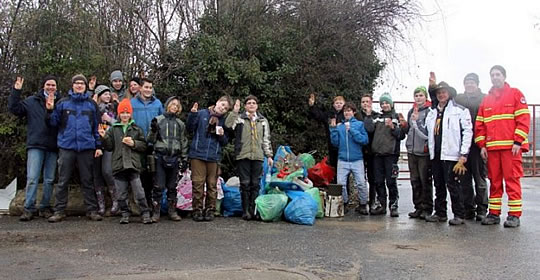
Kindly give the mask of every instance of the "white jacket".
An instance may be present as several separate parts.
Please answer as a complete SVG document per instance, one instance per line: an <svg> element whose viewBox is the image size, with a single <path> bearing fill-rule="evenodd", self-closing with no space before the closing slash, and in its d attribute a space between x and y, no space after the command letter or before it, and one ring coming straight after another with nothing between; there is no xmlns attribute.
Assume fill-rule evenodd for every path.
<svg viewBox="0 0 540 280"><path fill-rule="evenodd" d="M467 156L470 148L473 135L471 117L468 109L456 103L455 103L453 99L449 100L443 116L442 125L442 130L441 153L440 160L458 161L461 155ZM428 133L428 143L430 158L433 160L435 156L435 129L437 114L438 113L436 108L431 108L427 116L425 121Z"/></svg>

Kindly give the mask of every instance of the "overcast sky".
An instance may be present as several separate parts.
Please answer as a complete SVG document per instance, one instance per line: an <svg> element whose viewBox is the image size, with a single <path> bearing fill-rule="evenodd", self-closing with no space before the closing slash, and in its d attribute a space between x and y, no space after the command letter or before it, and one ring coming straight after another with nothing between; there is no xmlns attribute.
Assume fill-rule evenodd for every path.
<svg viewBox="0 0 540 280"><path fill-rule="evenodd" d="M379 85L375 90L376 99L384 92L389 91L395 100L412 100L412 92L417 85L427 85L430 70L435 71L438 81L444 80L457 89L458 92L463 92L463 77L470 72L476 72L480 77L480 88L487 93L490 88L489 69L496 64L504 66L507 71L507 81L511 86L519 88L526 96L528 103L540 103L540 1L536 0L421 0L423 17L417 26L410 27L411 45L398 45L394 53L397 59L388 60L389 66L380 79Z"/></svg>

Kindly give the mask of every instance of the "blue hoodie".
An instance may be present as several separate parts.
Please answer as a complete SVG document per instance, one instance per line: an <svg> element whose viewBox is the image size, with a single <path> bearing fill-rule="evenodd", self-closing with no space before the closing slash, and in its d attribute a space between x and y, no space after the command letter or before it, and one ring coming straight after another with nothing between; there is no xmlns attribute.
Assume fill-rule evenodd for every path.
<svg viewBox="0 0 540 280"><path fill-rule="evenodd" d="M187 130L193 133L193 136L188 157L191 159L197 159L212 162L218 162L221 160L222 152L222 147L227 144L228 140L226 133L222 136L219 136L214 133L208 132L208 125L210 118L210 112L207 108L196 113L190 112L188 115L187 126ZM224 116L220 116L218 121L218 125L223 127L225 120Z"/></svg>
<svg viewBox="0 0 540 280"><path fill-rule="evenodd" d="M344 161L351 162L361 160L363 160L362 146L369 143L368 135L365 129L362 121L358 121L353 117L349 120L350 124L350 128L347 132L344 123L340 123L335 127L330 127L331 139L331 144L338 148L338 159Z"/></svg>
<svg viewBox="0 0 540 280"><path fill-rule="evenodd" d="M97 104L90 98L90 93L77 94L70 90L68 96L59 100L49 117L49 122L51 126L58 127L58 132L57 143L59 148L77 151L93 150L100 148L101 144L99 139L98 128L99 121Z"/></svg>
<svg viewBox="0 0 540 280"><path fill-rule="evenodd" d="M133 110L132 118L139 127L143 130L145 138L146 139L148 135L150 129L150 125L153 118L160 115L164 114L163 106L160 100L153 96L146 102L142 100L140 94L138 94L130 100Z"/></svg>

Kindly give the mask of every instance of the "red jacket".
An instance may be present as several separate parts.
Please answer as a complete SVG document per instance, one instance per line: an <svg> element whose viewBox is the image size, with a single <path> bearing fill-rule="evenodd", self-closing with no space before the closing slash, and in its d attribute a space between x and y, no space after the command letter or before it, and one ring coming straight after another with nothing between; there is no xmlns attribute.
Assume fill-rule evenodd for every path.
<svg viewBox="0 0 540 280"><path fill-rule="evenodd" d="M520 144L523 152L527 152L529 149L528 138L530 119L529 109L524 96L520 90L515 88L511 88L507 82L502 88L492 88L489 93L483 100L479 108L476 120L475 135L475 143L481 148L485 147L489 150L500 150L511 149L514 144Z"/></svg>

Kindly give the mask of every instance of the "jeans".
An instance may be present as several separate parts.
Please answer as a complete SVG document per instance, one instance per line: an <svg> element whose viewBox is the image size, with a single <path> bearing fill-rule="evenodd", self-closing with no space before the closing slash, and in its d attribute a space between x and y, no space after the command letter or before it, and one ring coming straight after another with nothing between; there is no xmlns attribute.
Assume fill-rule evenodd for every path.
<svg viewBox="0 0 540 280"><path fill-rule="evenodd" d="M120 210L123 215L130 215L130 210L127 203L128 199L128 188L130 184L136 203L140 210L141 215L149 212L149 209L145 195L144 190L141 183L140 177L138 172L134 170L124 170L114 175L115 184L118 192L117 199L120 209Z"/></svg>
<svg viewBox="0 0 540 280"><path fill-rule="evenodd" d="M53 192L53 182L55 178L56 167L58 155L56 152L51 152L40 149L27 149L27 177L26 194L24 207L25 211L35 213L36 209L35 205L37 193L37 185L38 185L41 173L43 170L43 190L39 208L40 210L45 209L50 207L50 202Z"/></svg>
<svg viewBox="0 0 540 280"><path fill-rule="evenodd" d="M347 183L348 174L352 173L354 177L355 181L355 185L358 190L359 201L361 205L366 205L368 202L368 191L367 186L365 181L364 166L364 162L365 161L361 160L350 162L338 160L337 169L337 183L342 185L342 194L344 202L348 204Z"/></svg>

